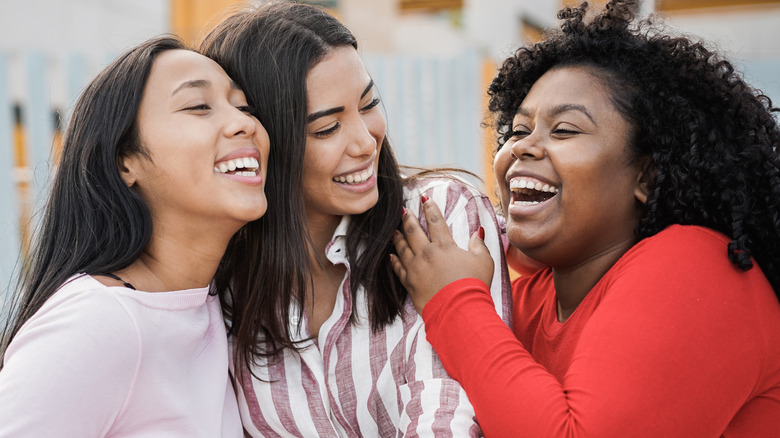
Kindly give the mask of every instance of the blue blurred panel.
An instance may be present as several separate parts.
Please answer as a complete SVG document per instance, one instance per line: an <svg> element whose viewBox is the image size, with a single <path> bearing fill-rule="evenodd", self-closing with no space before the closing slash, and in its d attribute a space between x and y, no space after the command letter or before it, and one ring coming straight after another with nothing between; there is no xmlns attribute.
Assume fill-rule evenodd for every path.
<svg viewBox="0 0 780 438"><path fill-rule="evenodd" d="M745 67L746 79L752 86L759 89L771 99L774 107L780 106L780 59L754 59L752 60L747 60L742 63Z"/></svg>
<svg viewBox="0 0 780 438"><path fill-rule="evenodd" d="M425 104L430 116L430 125L426 129L428 136L426 147L427 155L427 161L432 165L444 165L455 166L455 161L449 158L442 162L441 158L450 157L454 144L454 139L452 135L452 121L447 115L455 105L456 98L450 90L453 82L451 74L451 58L436 58L431 61L430 101Z"/></svg>
<svg viewBox="0 0 780 438"><path fill-rule="evenodd" d="M482 159L483 155L480 131L481 115L481 107L480 96L482 92L480 74L480 60L476 53L470 51L461 55L456 61L455 71L459 88L457 108L454 117L458 146L454 152L454 158L457 163L461 163L462 167L483 177L482 172L483 166Z"/></svg>
<svg viewBox="0 0 780 438"><path fill-rule="evenodd" d="M459 167L481 175L483 166L481 144L481 101L480 58L475 52L469 51L453 56L421 55L374 55L365 57L366 67L374 79L380 92L388 125L388 135L394 148L400 164L424 167Z"/></svg>
<svg viewBox="0 0 780 438"><path fill-rule="evenodd" d="M78 97L83 90L88 79L88 71L86 58L81 54L70 53L66 59L68 100L65 108L62 109L62 115L63 125L62 129L65 129L73 107Z"/></svg>
<svg viewBox="0 0 780 438"><path fill-rule="evenodd" d="M51 167L50 163L54 125L52 110L49 98L48 61L45 55L38 53L29 53L27 58L28 102L26 116L29 162L32 171L33 201L33 217L37 217L38 212L44 204L50 180Z"/></svg>
<svg viewBox="0 0 780 438"><path fill-rule="evenodd" d="M12 113L13 103L10 96L9 89L10 80L9 75L10 62L6 54L0 53L0 304L5 302L6 294L11 284L15 264L18 258L20 245L19 226L20 205L14 175L14 166L13 117ZM5 314L0 312L0 324L3 320Z"/></svg>

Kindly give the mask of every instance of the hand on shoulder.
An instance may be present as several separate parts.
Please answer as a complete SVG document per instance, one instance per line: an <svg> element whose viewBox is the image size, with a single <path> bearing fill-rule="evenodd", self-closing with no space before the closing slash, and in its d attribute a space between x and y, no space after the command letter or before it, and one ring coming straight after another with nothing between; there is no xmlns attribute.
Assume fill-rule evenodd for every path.
<svg viewBox="0 0 780 438"><path fill-rule="evenodd" d="M484 233L483 229L471 236L468 251L458 247L453 240L448 227L436 203L427 201L424 197L422 209L427 221L430 239L420 227L419 219L412 213L407 211L403 218L403 233L396 233L393 239L398 255L391 255L391 263L396 274L409 293L418 312L421 313L424 306L440 289L453 282L463 278L477 278L490 285L493 274L493 260L483 241Z"/></svg>

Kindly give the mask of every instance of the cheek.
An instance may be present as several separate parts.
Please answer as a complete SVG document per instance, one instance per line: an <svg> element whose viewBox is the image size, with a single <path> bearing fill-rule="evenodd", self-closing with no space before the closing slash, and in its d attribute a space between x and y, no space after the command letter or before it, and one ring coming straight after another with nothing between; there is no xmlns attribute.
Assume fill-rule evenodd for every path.
<svg viewBox="0 0 780 438"><path fill-rule="evenodd" d="M303 160L303 179L304 185L308 184L322 184L322 180L331 178L342 156L342 150L338 148L336 144L332 144L319 140L313 145L307 144Z"/></svg>
<svg viewBox="0 0 780 438"><path fill-rule="evenodd" d="M497 182L500 188L503 188L505 185L505 176L508 170L512 163L511 153L508 146L503 146L496 154L494 158L493 167L493 171Z"/></svg>
<svg viewBox="0 0 780 438"><path fill-rule="evenodd" d="M267 163L270 152L270 138L268 133L262 125L257 121L256 127L256 131L255 140L260 150L262 156L261 158L263 163ZM265 164L262 165L265 166Z"/></svg>
<svg viewBox="0 0 780 438"><path fill-rule="evenodd" d="M379 147L386 134L386 122L384 118L381 113L376 108L370 113L372 114L367 115L365 121L367 128L371 134L377 141L377 146Z"/></svg>
<svg viewBox="0 0 780 438"><path fill-rule="evenodd" d="M505 145L495 154L493 165L493 171L495 176L496 188L503 211L506 213L506 209L508 205L510 196L505 177L506 174L513 161L509 146Z"/></svg>

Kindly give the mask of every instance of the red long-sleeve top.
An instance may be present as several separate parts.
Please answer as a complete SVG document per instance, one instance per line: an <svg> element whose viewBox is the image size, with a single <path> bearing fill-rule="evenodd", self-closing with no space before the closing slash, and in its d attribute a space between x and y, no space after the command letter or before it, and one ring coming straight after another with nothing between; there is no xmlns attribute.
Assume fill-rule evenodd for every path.
<svg viewBox="0 0 780 438"><path fill-rule="evenodd" d="M549 268L514 282L514 326L512 331L497 316L485 283L475 279L464 279L446 286L426 305L423 313L427 335L447 370L466 390L486 437L719 437L780 437L780 302L758 266L743 272L728 261L725 236L703 227L674 225L634 246L606 273L564 323L558 322L553 276Z"/></svg>

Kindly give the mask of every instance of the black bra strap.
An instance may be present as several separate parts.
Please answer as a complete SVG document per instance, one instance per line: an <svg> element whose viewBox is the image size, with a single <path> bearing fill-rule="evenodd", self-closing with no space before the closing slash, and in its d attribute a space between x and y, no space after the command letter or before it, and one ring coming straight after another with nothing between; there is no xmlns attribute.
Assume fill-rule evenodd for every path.
<svg viewBox="0 0 780 438"><path fill-rule="evenodd" d="M131 284L125 281L119 277L115 275L110 273L105 273L107 274L97 274L100 275L105 276L119 281L123 283L124 286L131 289L136 290L136 288Z"/></svg>

